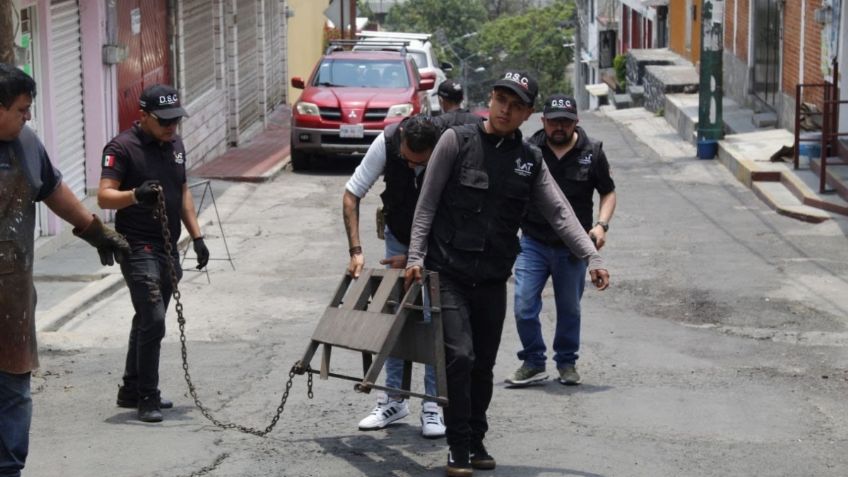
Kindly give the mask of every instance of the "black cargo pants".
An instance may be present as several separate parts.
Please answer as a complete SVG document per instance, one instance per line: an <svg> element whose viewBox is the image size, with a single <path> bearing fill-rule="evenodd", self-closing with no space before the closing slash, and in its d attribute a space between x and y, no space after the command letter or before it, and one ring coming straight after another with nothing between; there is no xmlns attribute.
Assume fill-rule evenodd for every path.
<svg viewBox="0 0 848 477"><path fill-rule="evenodd" d="M482 441L488 429L486 413L493 394L493 369L500 342L506 311L506 281L485 284L467 285L440 273L440 296L443 320L449 405L445 409L446 437L451 448L468 448L472 441Z"/></svg>
<svg viewBox="0 0 848 477"><path fill-rule="evenodd" d="M158 372L161 342L165 334L165 315L173 289L169 268L168 258L161 246L141 243L131 243L131 253L121 265L121 270L130 292L132 302L135 312L131 327L123 380L125 389L130 392L137 390L140 399L157 395L159 378ZM178 279L183 276L176 247L172 255L175 265Z"/></svg>

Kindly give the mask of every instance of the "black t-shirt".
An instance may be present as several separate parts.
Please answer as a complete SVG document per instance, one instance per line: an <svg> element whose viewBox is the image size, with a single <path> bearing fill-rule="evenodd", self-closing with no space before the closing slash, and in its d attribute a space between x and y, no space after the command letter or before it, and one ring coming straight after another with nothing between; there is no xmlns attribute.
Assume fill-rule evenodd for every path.
<svg viewBox="0 0 848 477"><path fill-rule="evenodd" d="M183 188L186 181L185 161L186 155L182 141L178 136L170 142L161 143L143 131L137 122L132 127L122 132L110 141L104 149L101 177L120 181L119 191L133 190L147 180L158 180L163 188L170 233L173 246L178 240L181 228L180 215L183 197ZM130 242L164 245L161 223L153 218L153 208L140 205L129 206L119 210L116 215L116 230L125 235Z"/></svg>
<svg viewBox="0 0 848 477"><path fill-rule="evenodd" d="M609 163L602 148L595 145L579 125L576 129L578 136L577 144L561 158L557 158L551 149L547 146L544 131L538 131L529 141L538 145L542 151L544 159L550 172L566 196L582 226L588 231L593 226L593 197L595 189L602 196L615 191L615 185L610 173ZM552 245L561 243L551 227L540 215L531 212L522 225L522 230L531 237Z"/></svg>

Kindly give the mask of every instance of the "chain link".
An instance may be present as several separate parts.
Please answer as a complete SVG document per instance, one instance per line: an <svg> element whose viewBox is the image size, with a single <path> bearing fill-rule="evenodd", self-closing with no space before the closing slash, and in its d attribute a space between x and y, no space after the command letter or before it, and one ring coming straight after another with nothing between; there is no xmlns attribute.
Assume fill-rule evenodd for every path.
<svg viewBox="0 0 848 477"><path fill-rule="evenodd" d="M185 380L195 404L203 416L219 428L236 430L244 433L262 437L270 433L277 424L285 408L289 395L293 379L296 374L307 373L307 395L309 399L313 399L313 371L309 366L303 367L299 360L294 364L289 373L281 400L269 425L263 429L259 429L219 420L214 417L211 412L201 401L198 396L189 371L188 356L186 343L185 326L181 296L178 286L179 281L174 258L171 254L173 249L166 211L164 194L161 188L158 188L158 204L154 212L154 218L161 222L165 253L168 258L169 271L172 287L172 293L175 303L175 309L177 314L180 334L182 365ZM191 474L196 475L204 474L210 470L201 469L202 474Z"/></svg>

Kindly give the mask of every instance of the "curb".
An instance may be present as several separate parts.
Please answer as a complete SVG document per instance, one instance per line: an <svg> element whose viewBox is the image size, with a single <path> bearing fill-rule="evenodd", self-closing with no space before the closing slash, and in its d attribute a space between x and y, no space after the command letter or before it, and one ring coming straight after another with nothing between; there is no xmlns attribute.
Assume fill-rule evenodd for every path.
<svg viewBox="0 0 848 477"><path fill-rule="evenodd" d="M36 318L36 322L41 323L37 328L37 332L56 331L69 322L81 311L102 299L110 296L123 285L124 281L122 274L110 274L101 279L94 281L77 292L71 295Z"/></svg>
<svg viewBox="0 0 848 477"><path fill-rule="evenodd" d="M105 266L102 270L104 276L93 281L80 290L72 294L44 312L36 315L36 326L37 332L54 332L59 330L74 319L80 312L109 297L123 287L124 279L122 273L113 273ZM198 218L198 222L203 226L208 226L213 222L214 212L211 208L207 208ZM190 237L183 227L177 243L178 252L190 241ZM268 173L278 174L286 163L285 159L276 171L268 171ZM223 199L228 191L224 191L217 200Z"/></svg>

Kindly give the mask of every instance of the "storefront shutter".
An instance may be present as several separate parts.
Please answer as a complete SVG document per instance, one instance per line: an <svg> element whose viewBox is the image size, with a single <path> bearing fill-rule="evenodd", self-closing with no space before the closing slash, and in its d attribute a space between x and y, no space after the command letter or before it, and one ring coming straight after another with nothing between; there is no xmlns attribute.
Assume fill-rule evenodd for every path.
<svg viewBox="0 0 848 477"><path fill-rule="evenodd" d="M183 40L185 84L183 88L184 103L189 104L194 100L216 87L215 29L213 12L215 7L215 0L185 0L182 4Z"/></svg>
<svg viewBox="0 0 848 477"><path fill-rule="evenodd" d="M51 23L51 56L52 60L51 83L55 92L54 105L54 113L57 143L54 150L57 157L51 158L62 172L64 180L77 197L83 198L86 194L84 124L83 108L81 44L80 35L79 8L77 0L53 0L50 5Z"/></svg>
<svg viewBox="0 0 848 477"><path fill-rule="evenodd" d="M257 26L258 21L258 0L238 0L237 24L238 32L237 44L238 54L238 89L239 111L239 129L244 132L260 118L259 97L260 90L259 85L258 36Z"/></svg>
<svg viewBox="0 0 848 477"><path fill-rule="evenodd" d="M267 112L273 109L283 101L283 94L285 82L284 74L285 48L285 39L283 21L282 0L263 0L265 9L265 59L266 91L267 97L266 108Z"/></svg>

